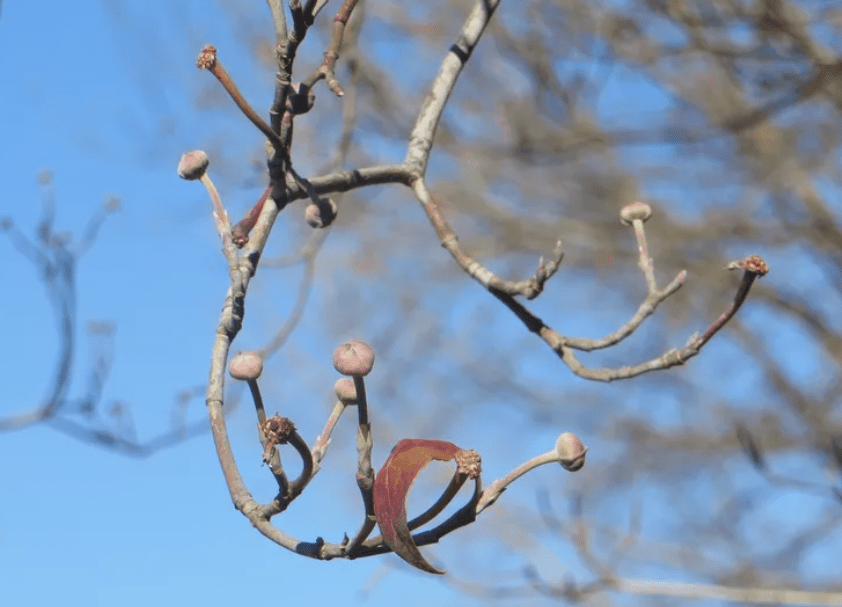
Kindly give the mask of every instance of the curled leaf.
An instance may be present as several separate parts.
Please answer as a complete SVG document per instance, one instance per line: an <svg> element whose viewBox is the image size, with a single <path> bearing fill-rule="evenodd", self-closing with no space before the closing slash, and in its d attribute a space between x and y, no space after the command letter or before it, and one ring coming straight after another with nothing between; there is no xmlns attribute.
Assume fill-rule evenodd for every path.
<svg viewBox="0 0 842 607"><path fill-rule="evenodd" d="M385 544L404 560L415 567L430 573L442 574L446 572L436 569L425 560L414 541L407 522L406 500L413 483L422 469L432 460L447 461L454 459L460 448L446 441L419 439L404 439L397 444L376 476L373 491L375 516Z"/></svg>

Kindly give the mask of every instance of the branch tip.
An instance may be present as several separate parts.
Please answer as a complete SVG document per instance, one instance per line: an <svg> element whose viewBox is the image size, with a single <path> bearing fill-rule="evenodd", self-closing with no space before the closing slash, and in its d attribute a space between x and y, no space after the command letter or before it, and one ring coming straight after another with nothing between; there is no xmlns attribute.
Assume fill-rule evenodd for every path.
<svg viewBox="0 0 842 607"><path fill-rule="evenodd" d="M207 45L201 50L197 60L197 67L200 69L210 69L215 66L217 49L212 45Z"/></svg>

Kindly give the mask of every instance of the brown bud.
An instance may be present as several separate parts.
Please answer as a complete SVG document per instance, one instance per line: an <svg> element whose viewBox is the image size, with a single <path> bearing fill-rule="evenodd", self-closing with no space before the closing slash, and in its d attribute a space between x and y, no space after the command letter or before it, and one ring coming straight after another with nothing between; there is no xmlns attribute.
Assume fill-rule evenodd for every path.
<svg viewBox="0 0 842 607"><path fill-rule="evenodd" d="M358 340L354 340L345 343L339 346L336 350L333 357L333 362L334 366L338 372L344 375L357 376L365 376L370 372L373 366L375 356L371 347L367 344Z"/></svg>
<svg viewBox="0 0 842 607"><path fill-rule="evenodd" d="M564 468L569 471L574 472L579 470L584 466L587 449L576 435L568 432L560 434L557 440L555 446L559 461Z"/></svg>
<svg viewBox="0 0 842 607"><path fill-rule="evenodd" d="M457 464L457 468L458 472L469 476L469 478L474 479L481 473L481 457L478 452L472 449L467 450L463 449L456 453L454 458Z"/></svg>
<svg viewBox="0 0 842 607"><path fill-rule="evenodd" d="M265 420L261 426L261 429L266 439L267 444L286 444L296 430L295 426L292 421L285 417L282 417L276 414L272 417Z"/></svg>
<svg viewBox="0 0 842 607"><path fill-rule="evenodd" d="M204 175L209 164L209 160L207 154L201 150L197 150L186 153L182 156L178 166L178 173L180 177L186 180L198 180Z"/></svg>
<svg viewBox="0 0 842 607"><path fill-rule="evenodd" d="M216 64L216 55L217 49L211 45L206 45L201 51L197 59L197 67L200 69L210 69Z"/></svg>
<svg viewBox="0 0 842 607"><path fill-rule="evenodd" d="M241 380L256 380L261 375L263 368L263 359L257 352L243 352L236 355L231 361L229 365L229 373L233 378Z"/></svg>
<svg viewBox="0 0 842 607"><path fill-rule="evenodd" d="M647 221L652 215L652 210L649 204L637 201L639 202L634 202L622 208L620 213L621 221L624 225L631 225L634 220L640 220L643 222Z"/></svg>
<svg viewBox="0 0 842 607"><path fill-rule="evenodd" d="M763 276L767 274L769 270L768 264L758 255L752 255L739 262L739 266L748 272L754 273L759 276Z"/></svg>

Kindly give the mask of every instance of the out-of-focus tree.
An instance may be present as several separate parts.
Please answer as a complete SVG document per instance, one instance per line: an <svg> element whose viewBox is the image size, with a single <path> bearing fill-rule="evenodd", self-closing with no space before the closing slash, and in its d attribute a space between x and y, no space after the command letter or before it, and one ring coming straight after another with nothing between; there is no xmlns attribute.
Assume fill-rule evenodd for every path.
<svg viewBox="0 0 842 607"><path fill-rule="evenodd" d="M687 268L687 285L671 301L666 322L637 335L637 348L600 359L612 363L671 342L679 346L701 319L715 317L730 287L721 271L732 258L758 251L774 270L754 294L760 299L720 336L718 345L683 369L634 380L636 387L594 389L526 370L524 360L507 348L499 355L465 356L457 374L483 378L485 394L508 394L514 407L541 423L575 418L577 430L606 442L614 455L574 493L547 491L530 519L520 510L512 517L540 538L521 545L524 587L553 596L584 600L599 589L762 602L837 604L839 595L775 594L775 588L840 590L835 569L819 565L836 558L826 538L840 538L838 475L840 463L840 327L842 236L840 229L840 110L842 106L842 12L835 3L770 1L744 2L694 1L596 3L571 1L526 2L502 7L452 99L436 143L450 162L437 190L460 225L465 248L514 275L527 269L529 255L548 250L559 234L567 247L559 283L540 298L544 318L564 309L564 318L598 317L593 335L607 333L620 302L640 295L639 276L628 266L629 238L616 223L616 210L635 198L653 205L650 248L659 277ZM565 566L536 564L535 554L546 554L548 527L576 551L589 574L574 577ZM393 26L434 43L441 40L441 7L431 6L427 20L393 10ZM810 516L780 512L772 503L801 503ZM499 596L511 584L469 588ZM581 272L593 272L600 282L582 288ZM659 568L658 585L637 582ZM670 585L667 580L699 583Z"/></svg>
<svg viewBox="0 0 842 607"><path fill-rule="evenodd" d="M524 479L488 512L489 519L447 537L438 552L451 569L447 580L471 593L605 603L627 592L760 603L839 604L842 588L831 564L842 557L826 538L842 538L837 470L842 464L839 389L842 368L840 189L840 137L842 105L842 9L826 2L675 0L616 3L551 0L404 3L375 0L337 5L339 13L354 11L346 27L319 15L311 32L328 48L324 64L298 49L294 87L277 86L270 128L276 144L270 158L271 200L240 257L220 208L217 216L233 278L217 339L235 337L250 277L267 239L278 207L301 216L293 201L310 198L310 223L327 223L335 200L341 244L297 231L308 270L290 321L268 343L250 345L268 357L281 345L302 313L322 315L327 337L363 336L378 355L369 392L379 448L411 435L474 444L492 470L502 472L534 454L536 444L563 429L580 434L591 449L587 471L560 486L545 476ZM270 537L268 517L285 508L308 483L285 480L264 424L265 457L279 484L279 498L256 515L223 447L222 457L235 503ZM268 39L268 17L231 2L232 15L247 11L258 61L283 76L294 18L282 32L281 6L272 2L277 39ZM726 316L740 282L726 267L757 253L772 267L736 318ZM230 343L217 343L209 397L214 423L221 423L222 375ZM620 222L620 211L639 199L653 208L645 240ZM343 546L306 545L309 556L347 556ZM331 284L330 296L306 301L310 284ZM263 117L272 100L249 99ZM296 130L289 157L284 148L294 119ZM325 83L345 92L338 105ZM701 355L687 362L729 320ZM306 2L303 15L324 3ZM205 67L217 68L210 50Z"/></svg>

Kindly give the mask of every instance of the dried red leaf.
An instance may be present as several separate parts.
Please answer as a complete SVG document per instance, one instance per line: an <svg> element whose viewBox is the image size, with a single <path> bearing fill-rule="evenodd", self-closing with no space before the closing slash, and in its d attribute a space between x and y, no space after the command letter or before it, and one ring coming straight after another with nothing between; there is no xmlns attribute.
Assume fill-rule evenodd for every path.
<svg viewBox="0 0 842 607"><path fill-rule="evenodd" d="M385 544L404 560L414 566L430 573L442 574L446 572L432 567L423 557L413 539L407 523L406 501L409 492L420 471L432 460L447 461L452 460L461 449L455 445L446 441L419 439L404 439L397 444L376 476L373 491L375 516Z"/></svg>

